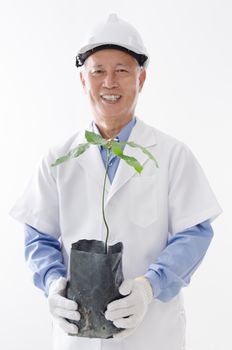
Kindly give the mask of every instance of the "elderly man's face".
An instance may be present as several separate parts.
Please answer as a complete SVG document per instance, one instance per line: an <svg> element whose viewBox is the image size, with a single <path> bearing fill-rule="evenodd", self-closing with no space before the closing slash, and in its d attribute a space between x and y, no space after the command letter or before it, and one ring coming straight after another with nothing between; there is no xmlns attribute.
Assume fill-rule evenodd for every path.
<svg viewBox="0 0 232 350"><path fill-rule="evenodd" d="M146 71L140 67L135 59L131 56L123 51L112 49L106 49L95 52L86 61L80 76L84 89L88 96L96 119L115 118L123 120L129 120L133 117L138 95L142 88L146 75Z"/></svg>

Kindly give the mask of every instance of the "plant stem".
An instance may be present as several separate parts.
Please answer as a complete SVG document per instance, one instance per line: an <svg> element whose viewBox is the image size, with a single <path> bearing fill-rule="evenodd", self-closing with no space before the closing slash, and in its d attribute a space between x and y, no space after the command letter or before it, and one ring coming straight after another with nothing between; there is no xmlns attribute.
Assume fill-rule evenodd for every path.
<svg viewBox="0 0 232 350"><path fill-rule="evenodd" d="M103 189L102 200L102 210L103 220L106 227L107 233L106 231L105 248L105 254L107 254L109 232L109 228L107 222L106 223L105 212L105 190L106 180L108 173L108 166L109 162L110 150L109 148L106 148L107 152L106 165L106 169L105 173Z"/></svg>

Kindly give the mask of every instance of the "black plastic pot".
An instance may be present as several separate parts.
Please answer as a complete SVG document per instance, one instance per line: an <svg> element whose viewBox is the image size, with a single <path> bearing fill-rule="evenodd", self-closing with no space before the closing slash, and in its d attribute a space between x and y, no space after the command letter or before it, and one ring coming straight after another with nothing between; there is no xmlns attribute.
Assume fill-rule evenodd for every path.
<svg viewBox="0 0 232 350"><path fill-rule="evenodd" d="M78 310L81 315L80 321L70 321L78 326L79 331L77 336L92 338L111 338L116 333L123 330L115 327L111 321L106 320L104 314L109 303L114 300L122 297L118 290L123 280L122 263L122 258L123 244L120 242L108 247L108 251L105 255L104 248L104 242L96 240L86 240L84 239L72 244L70 266L70 280L68 283L66 293L67 298L74 300L78 303Z"/></svg>

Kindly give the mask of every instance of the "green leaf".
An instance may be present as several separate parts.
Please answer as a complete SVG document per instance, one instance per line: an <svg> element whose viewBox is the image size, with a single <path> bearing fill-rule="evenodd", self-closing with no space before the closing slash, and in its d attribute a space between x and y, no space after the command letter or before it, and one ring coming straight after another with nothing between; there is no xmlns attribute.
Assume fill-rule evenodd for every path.
<svg viewBox="0 0 232 350"><path fill-rule="evenodd" d="M72 153L73 158L75 158L84 153L90 146L90 144L88 143L81 143L83 144L79 144L76 148L71 151Z"/></svg>
<svg viewBox="0 0 232 350"><path fill-rule="evenodd" d="M52 167L56 166L70 159L70 157L69 152L68 154L56 159L54 163L51 164Z"/></svg>
<svg viewBox="0 0 232 350"><path fill-rule="evenodd" d="M125 154L120 154L119 157L123 159L127 164L131 166L139 173L141 173L143 169L142 165L140 163L136 158L129 156L123 155Z"/></svg>
<svg viewBox="0 0 232 350"><path fill-rule="evenodd" d="M90 143L96 145L105 145L107 141L98 134L86 130L85 133L86 140Z"/></svg>
<svg viewBox="0 0 232 350"><path fill-rule="evenodd" d="M90 146L90 144L88 143L82 143L84 144L80 144L75 148L69 152L65 155L55 160L55 162L50 165L52 166L56 166L69 160L77 157L84 153Z"/></svg>
<svg viewBox="0 0 232 350"><path fill-rule="evenodd" d="M118 142L112 141L112 148L111 148L113 153L117 156L119 156L123 154L122 148L120 146Z"/></svg>
<svg viewBox="0 0 232 350"><path fill-rule="evenodd" d="M149 159L153 160L155 163L157 168L159 168L158 162L157 161L153 155L144 147L133 142L129 141L130 142L125 142L125 144L127 144L132 147L134 148L138 148L142 150L143 153L147 155Z"/></svg>

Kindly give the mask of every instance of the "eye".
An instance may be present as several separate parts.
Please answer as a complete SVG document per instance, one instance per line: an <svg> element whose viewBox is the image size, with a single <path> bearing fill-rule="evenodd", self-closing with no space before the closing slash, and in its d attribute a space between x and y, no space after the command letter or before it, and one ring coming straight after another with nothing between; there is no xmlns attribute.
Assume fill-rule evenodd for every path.
<svg viewBox="0 0 232 350"><path fill-rule="evenodd" d="M115 71L121 73L127 72L128 71L124 68L120 68Z"/></svg>
<svg viewBox="0 0 232 350"><path fill-rule="evenodd" d="M105 72L101 69L95 69L91 71L91 74L96 75L100 75L104 73Z"/></svg>

